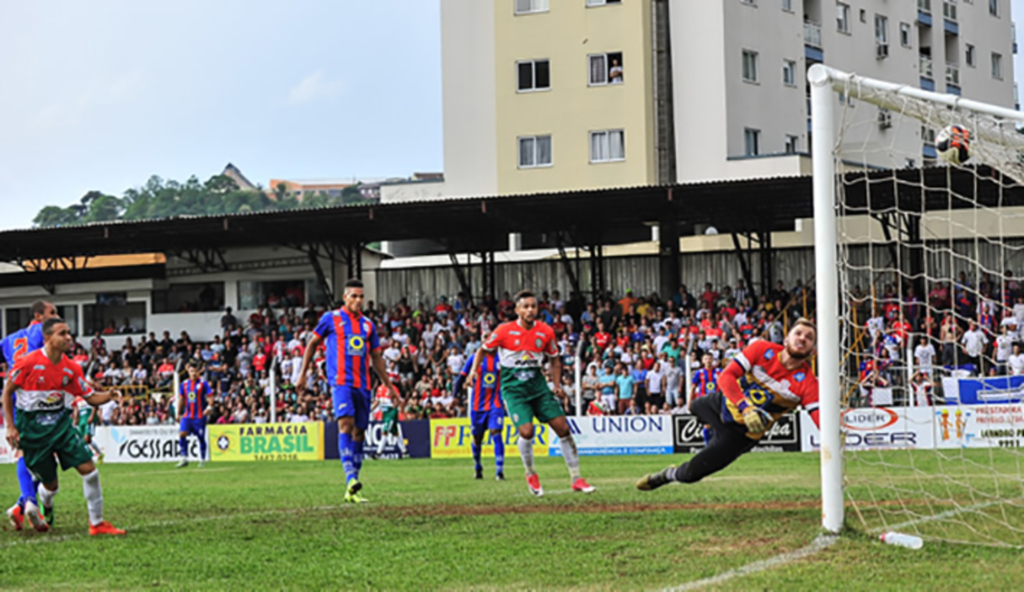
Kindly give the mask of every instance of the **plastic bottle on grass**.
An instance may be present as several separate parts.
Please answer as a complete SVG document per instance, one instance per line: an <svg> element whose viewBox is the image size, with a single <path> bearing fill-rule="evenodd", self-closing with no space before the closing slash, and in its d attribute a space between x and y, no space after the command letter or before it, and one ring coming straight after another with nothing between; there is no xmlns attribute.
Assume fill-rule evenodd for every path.
<svg viewBox="0 0 1024 592"><path fill-rule="evenodd" d="M923 548L923 540L919 537L911 535L894 532L888 532L881 535L880 539L883 543L900 546L916 550Z"/></svg>

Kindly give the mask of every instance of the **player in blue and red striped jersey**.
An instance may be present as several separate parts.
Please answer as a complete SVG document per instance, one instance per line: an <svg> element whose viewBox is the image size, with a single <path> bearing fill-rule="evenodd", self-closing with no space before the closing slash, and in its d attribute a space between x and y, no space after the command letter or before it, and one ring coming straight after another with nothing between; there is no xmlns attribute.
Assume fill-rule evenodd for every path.
<svg viewBox="0 0 1024 592"><path fill-rule="evenodd" d="M484 356L474 383L468 384L469 390L468 405L470 413L472 436L471 448L475 466L475 479L483 479L483 470L481 459L484 434L489 432L494 448L497 480L504 480L503 472L505 452L502 432L505 414L501 396L500 364L495 353L488 353L478 350L474 356L470 356L453 385L453 395L457 397L462 387L467 384L467 379L473 367L475 356ZM485 334L484 341L489 337Z"/></svg>
<svg viewBox="0 0 1024 592"><path fill-rule="evenodd" d="M180 418L179 439L179 450L181 459L175 467L180 468L188 466L188 435L195 435L198 439L200 451L200 467L205 466L207 450L206 435L206 418L212 403L213 390L209 384L201 378L202 369L197 361L189 361L186 367L190 378L180 384L177 411Z"/></svg>
<svg viewBox="0 0 1024 592"><path fill-rule="evenodd" d="M35 301L30 308L33 319L29 326L10 334L0 343L0 347L9 372L21 358L43 347L44 343L42 324L47 319L57 317L57 311L52 303L45 301ZM38 481L34 479L27 467L20 451L14 451L18 456L16 471L20 489L20 496L16 504L6 511L9 520L16 531L23 528L25 502L30 500L34 506L38 508L37 497ZM33 516L31 522L37 531L45 531L53 523L53 507L42 508L45 524Z"/></svg>
<svg viewBox="0 0 1024 592"><path fill-rule="evenodd" d="M702 361L704 366L694 374L691 380L691 387L690 396L687 402L687 408L689 409L695 399L701 397L709 395L717 391L717 385L719 377L722 372L722 368L718 367L717 360L710 354L704 354ZM710 440L710 427L706 424L701 432L706 446Z"/></svg>
<svg viewBox="0 0 1024 592"><path fill-rule="evenodd" d="M314 335L306 349L297 387L304 392L314 353L323 342L326 346L326 376L333 389L333 409L339 428L339 455L346 474L346 494L344 500L351 503L363 503L368 501L359 494L363 486L358 479L364 456L365 431L368 427L372 398L370 371L371 366L384 386L398 398L398 392L391 381L381 354L378 334L373 322L361 314L365 297L362 282L351 278L345 284L342 309L324 313L314 330Z"/></svg>

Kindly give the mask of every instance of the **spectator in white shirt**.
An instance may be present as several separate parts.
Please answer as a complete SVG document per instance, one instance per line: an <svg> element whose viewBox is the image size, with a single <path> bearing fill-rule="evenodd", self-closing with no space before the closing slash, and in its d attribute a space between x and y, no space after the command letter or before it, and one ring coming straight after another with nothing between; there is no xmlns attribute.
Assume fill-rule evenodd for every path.
<svg viewBox="0 0 1024 592"><path fill-rule="evenodd" d="M980 377L985 375L983 364L983 355L985 346L989 341L984 332L979 329L976 323L971 322L968 331L965 332L961 340L963 346L963 350L967 358L966 363L973 364Z"/></svg>
<svg viewBox="0 0 1024 592"><path fill-rule="evenodd" d="M1012 348L1013 352L1010 356L1008 360L1009 373L1012 375L1024 375L1024 354L1021 353L1021 347L1019 343L1014 343Z"/></svg>
<svg viewBox="0 0 1024 592"><path fill-rule="evenodd" d="M932 375L932 367L936 354L935 348L927 340L927 338L922 336L919 340L919 343L914 351L914 356L917 366L921 373L930 376Z"/></svg>
<svg viewBox="0 0 1024 592"><path fill-rule="evenodd" d="M1014 338L1009 334L1007 325L1001 325L1001 335L996 337L995 344L995 356L999 374L1006 374L1009 357L1012 355Z"/></svg>

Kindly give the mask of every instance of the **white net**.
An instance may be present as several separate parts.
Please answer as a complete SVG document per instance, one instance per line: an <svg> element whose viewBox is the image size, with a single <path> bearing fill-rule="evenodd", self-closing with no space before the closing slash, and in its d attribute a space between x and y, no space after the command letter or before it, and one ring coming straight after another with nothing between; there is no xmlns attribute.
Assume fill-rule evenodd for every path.
<svg viewBox="0 0 1024 592"><path fill-rule="evenodd" d="M891 530L918 534L927 539L994 545L1024 546L1024 355L1018 345L1024 332L1024 175L1017 149L1024 144L1015 122L890 91L850 85L837 95L836 188L840 270L841 352L845 479L848 517L869 533ZM965 144L970 157L959 166L945 162L937 142L952 125L953 144Z"/></svg>

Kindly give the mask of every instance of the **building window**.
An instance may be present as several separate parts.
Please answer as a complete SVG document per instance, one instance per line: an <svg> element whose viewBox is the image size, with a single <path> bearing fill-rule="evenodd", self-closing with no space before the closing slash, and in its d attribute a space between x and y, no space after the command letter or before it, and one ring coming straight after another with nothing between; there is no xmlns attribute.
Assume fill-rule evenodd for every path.
<svg viewBox="0 0 1024 592"><path fill-rule="evenodd" d="M4 312L6 323L7 334L13 333L21 329L28 327L33 320L30 307L24 307L20 308L7 308ZM64 320L68 326L72 336L79 337L78 310L77 305L55 305L58 317ZM7 360L8 366L13 366L13 360Z"/></svg>
<svg viewBox="0 0 1024 592"><path fill-rule="evenodd" d="M875 14L875 29L876 43L881 44L888 44L887 17L883 15Z"/></svg>
<svg viewBox="0 0 1024 592"><path fill-rule="evenodd" d="M531 168L548 166L552 165L551 135L544 135L542 136L531 136L518 138L519 146L519 168Z"/></svg>
<svg viewBox="0 0 1024 592"><path fill-rule="evenodd" d="M995 53L993 52L991 55L991 74L994 79L1002 80L1002 58L1001 54Z"/></svg>
<svg viewBox="0 0 1024 592"><path fill-rule="evenodd" d="M607 130L605 131L596 131L590 133L590 163L620 161L625 160L624 143L624 130Z"/></svg>
<svg viewBox="0 0 1024 592"><path fill-rule="evenodd" d="M909 23L901 22L900 25L900 42L903 47L911 47L911 28Z"/></svg>
<svg viewBox="0 0 1024 592"><path fill-rule="evenodd" d="M325 302L326 298L319 297L314 291L318 283L310 280L297 279L259 282L242 281L238 282L238 310L252 310L264 307L275 309L303 307L309 304L321 304Z"/></svg>
<svg viewBox="0 0 1024 592"><path fill-rule="evenodd" d="M850 6L842 3L837 3L837 31L845 33L850 33Z"/></svg>
<svg viewBox="0 0 1024 592"><path fill-rule="evenodd" d="M756 52L748 50L743 50L742 55L742 75L744 81L755 83L758 81L757 63L758 53Z"/></svg>
<svg viewBox="0 0 1024 592"><path fill-rule="evenodd" d="M525 14L543 12L547 12L549 9L549 0L514 0L515 14Z"/></svg>
<svg viewBox="0 0 1024 592"><path fill-rule="evenodd" d="M539 90L548 90L550 85L549 60L534 60L530 61L522 61L517 63L517 68L518 80L517 87L518 91L523 92Z"/></svg>
<svg viewBox="0 0 1024 592"><path fill-rule="evenodd" d="M623 61L622 52L613 52L609 53L588 55L589 67L589 84L593 86L611 84L621 84L623 81Z"/></svg>
<svg viewBox="0 0 1024 592"><path fill-rule="evenodd" d="M792 0L782 0L782 10L788 12L793 12L792 4Z"/></svg>
<svg viewBox="0 0 1024 592"><path fill-rule="evenodd" d="M967 65L971 67L975 67L976 65L975 49L974 45L966 44L965 49L965 61Z"/></svg>
<svg viewBox="0 0 1024 592"><path fill-rule="evenodd" d="M988 4L989 10L990 15L998 17L999 16L998 5L998 0L989 0Z"/></svg>
<svg viewBox="0 0 1024 592"><path fill-rule="evenodd" d="M621 0L587 0L587 7L597 6L601 6L615 4L621 4Z"/></svg>
<svg viewBox="0 0 1024 592"><path fill-rule="evenodd" d="M759 147L760 130L745 128L744 131L745 153L746 156L755 156L760 154Z"/></svg>
<svg viewBox="0 0 1024 592"><path fill-rule="evenodd" d="M751 5L752 6L756 6L756 1L754 0L740 0L741 4Z"/></svg>
<svg viewBox="0 0 1024 592"><path fill-rule="evenodd" d="M796 68L796 62L791 60L784 60L783 71L783 83L787 86L796 86L795 76Z"/></svg>
<svg viewBox="0 0 1024 592"><path fill-rule="evenodd" d="M153 290L152 295L152 310L153 314L192 312L215 312L223 309L225 305L225 282L211 282L209 283L195 283L173 284L165 290Z"/></svg>
<svg viewBox="0 0 1024 592"><path fill-rule="evenodd" d="M794 135L785 135L785 143L784 150L786 154L795 154L799 152L799 137Z"/></svg>
<svg viewBox="0 0 1024 592"><path fill-rule="evenodd" d="M120 295L102 294L97 294L97 304L87 304L83 306L83 337L99 333L105 335L120 335L146 333L146 304L142 302L134 302L130 303L123 301L127 294L121 293Z"/></svg>

